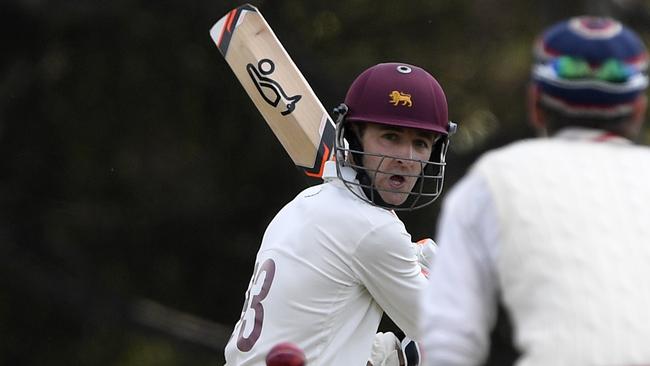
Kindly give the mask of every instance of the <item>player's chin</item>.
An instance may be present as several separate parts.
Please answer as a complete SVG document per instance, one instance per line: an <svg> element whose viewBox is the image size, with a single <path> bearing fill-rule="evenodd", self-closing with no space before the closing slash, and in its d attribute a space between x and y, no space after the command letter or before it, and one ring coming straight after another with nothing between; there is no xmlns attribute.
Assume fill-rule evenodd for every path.
<svg viewBox="0 0 650 366"><path fill-rule="evenodd" d="M398 192L397 192L380 191L380 195L383 200L387 203L396 206L398 206L402 204L407 200L409 196L409 192L404 193Z"/></svg>

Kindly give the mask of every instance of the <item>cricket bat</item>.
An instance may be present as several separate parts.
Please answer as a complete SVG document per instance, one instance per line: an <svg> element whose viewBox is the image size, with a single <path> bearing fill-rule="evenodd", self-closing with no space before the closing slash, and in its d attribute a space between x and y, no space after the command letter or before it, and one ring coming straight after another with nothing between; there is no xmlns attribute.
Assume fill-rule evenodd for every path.
<svg viewBox="0 0 650 366"><path fill-rule="evenodd" d="M330 117L297 67L257 8L249 4L245 4L234 9L217 21L210 30L211 37L247 93L294 163L308 176L318 178L322 176L324 163L331 158L335 136L335 126Z"/></svg>

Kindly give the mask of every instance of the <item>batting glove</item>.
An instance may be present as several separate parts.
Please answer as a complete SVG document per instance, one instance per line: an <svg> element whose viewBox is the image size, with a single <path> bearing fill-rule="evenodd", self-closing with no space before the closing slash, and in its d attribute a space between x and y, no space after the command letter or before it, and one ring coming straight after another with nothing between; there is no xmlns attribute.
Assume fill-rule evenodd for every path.
<svg viewBox="0 0 650 366"><path fill-rule="evenodd" d="M370 356L368 360L367 366L404 366L404 357L399 339L391 332L378 332L375 336Z"/></svg>
<svg viewBox="0 0 650 366"><path fill-rule="evenodd" d="M401 348L403 352L405 361L404 366L419 366L421 362L421 356L420 349L418 343L414 341L407 337L401 340Z"/></svg>
<svg viewBox="0 0 650 366"><path fill-rule="evenodd" d="M378 332L375 337L370 357L366 366L419 366L421 358L418 344L406 336L400 343L399 339L393 332L385 332L387 333Z"/></svg>
<svg viewBox="0 0 650 366"><path fill-rule="evenodd" d="M417 258L422 270L422 273L428 278L429 273L432 267L435 256L437 249L437 245L431 238L427 238L418 241L415 246L416 254Z"/></svg>

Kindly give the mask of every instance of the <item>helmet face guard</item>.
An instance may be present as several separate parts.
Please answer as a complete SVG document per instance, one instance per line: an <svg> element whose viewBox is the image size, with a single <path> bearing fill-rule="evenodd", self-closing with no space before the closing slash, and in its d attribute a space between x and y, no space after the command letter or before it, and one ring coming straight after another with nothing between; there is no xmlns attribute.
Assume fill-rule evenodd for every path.
<svg viewBox="0 0 650 366"><path fill-rule="evenodd" d="M349 122L344 121L344 113L338 115L336 130L335 151L337 171L337 176L352 193L359 198L373 205L399 211L410 211L424 207L432 203L441 195L443 188L446 163L446 155L449 145L449 139L447 135L441 135L435 140L429 160L407 159L400 156L400 160L420 164L419 174L402 174L403 176L418 178L411 192L406 192L376 187L375 182L378 174L393 174L381 169L384 160L398 158L390 155L376 154L364 152L357 140L350 144L345 137ZM401 205L393 205L385 202L381 196L381 192L398 193L408 196ZM363 156L373 156L381 158L376 169L367 168L362 163ZM341 171L344 166L354 169L357 173L354 180L347 179ZM449 121L450 131L455 132L456 124Z"/></svg>
<svg viewBox="0 0 650 366"><path fill-rule="evenodd" d="M334 110L337 122L335 148L338 176L350 191L363 200L377 206L398 210L412 210L423 207L434 202L441 193L444 179L445 159L449 143L448 137L456 131L456 125L448 120L447 101L443 90L435 78L423 69L416 66L400 63L382 63L369 68L360 74L351 85L346 95L345 102ZM415 129L434 133L439 136L434 143L429 160L404 159L388 155L373 154L364 150L359 137L348 125L352 122L361 124L372 123L403 128ZM407 192L378 188L375 183L378 175L392 173L379 170L386 159L399 159L421 165L417 175L402 174L402 176L417 179L411 191ZM398 193L407 196L401 205L388 204L381 196L382 192ZM381 158L377 169L369 169L363 165L363 156L372 156ZM356 170L356 180L345 179L341 171L344 165Z"/></svg>

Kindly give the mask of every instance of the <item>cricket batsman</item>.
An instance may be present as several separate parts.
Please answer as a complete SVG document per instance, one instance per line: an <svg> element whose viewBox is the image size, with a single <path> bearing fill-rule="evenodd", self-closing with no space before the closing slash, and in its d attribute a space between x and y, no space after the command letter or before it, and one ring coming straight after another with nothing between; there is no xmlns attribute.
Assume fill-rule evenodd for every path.
<svg viewBox="0 0 650 366"><path fill-rule="evenodd" d="M430 240L415 244L395 211L416 209L431 203L441 194L449 139L456 126L448 120L447 102L443 90L435 78L422 68L404 63L383 63L371 67L361 73L350 86L343 104L337 108L335 159L326 163L322 184L306 189L280 210L266 229L257 256L240 318L225 349L226 365L262 366L269 350L279 342L291 342L303 350L309 366L355 365L396 366L405 363L399 342L392 333L376 333L384 311L408 337L417 341L422 337L418 325L417 303L426 284L436 245Z"/></svg>

